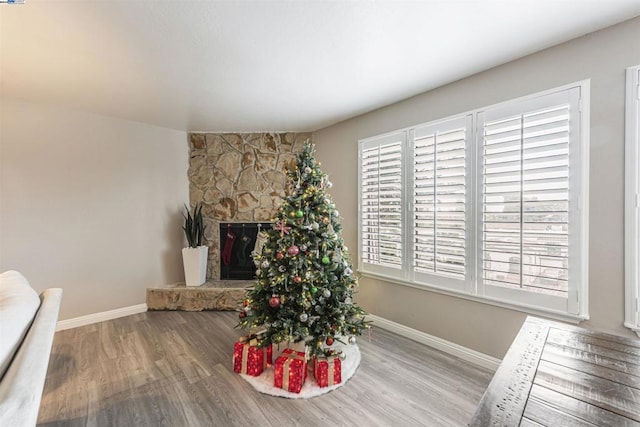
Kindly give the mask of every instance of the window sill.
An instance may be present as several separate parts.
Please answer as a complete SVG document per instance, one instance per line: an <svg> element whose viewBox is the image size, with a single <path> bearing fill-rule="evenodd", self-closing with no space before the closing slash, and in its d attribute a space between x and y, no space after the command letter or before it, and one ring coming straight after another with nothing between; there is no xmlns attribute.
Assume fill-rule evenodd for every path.
<svg viewBox="0 0 640 427"><path fill-rule="evenodd" d="M560 321L576 324L589 319L589 315L576 315L550 310L545 310L540 308L484 296L471 295L469 293L457 291L424 283L415 283L392 277L358 270L361 277L370 278L384 281L391 284L395 284L463 299L471 301L495 306ZM634 330L640 337L640 327Z"/></svg>

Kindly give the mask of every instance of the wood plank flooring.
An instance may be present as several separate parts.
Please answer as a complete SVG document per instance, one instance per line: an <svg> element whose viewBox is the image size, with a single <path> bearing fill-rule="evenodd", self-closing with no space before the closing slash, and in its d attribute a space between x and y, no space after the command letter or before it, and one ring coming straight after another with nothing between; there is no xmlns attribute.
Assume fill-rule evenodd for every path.
<svg viewBox="0 0 640 427"><path fill-rule="evenodd" d="M242 333L234 327L237 315L230 312L162 312L144 313L56 333L38 421L40 426L319 426L464 426L469 421L493 373L392 333L373 327L370 341L364 336L358 340L362 355L362 362L358 371L346 385L326 395L306 400L292 400L260 394L232 370L231 361L233 344Z"/></svg>

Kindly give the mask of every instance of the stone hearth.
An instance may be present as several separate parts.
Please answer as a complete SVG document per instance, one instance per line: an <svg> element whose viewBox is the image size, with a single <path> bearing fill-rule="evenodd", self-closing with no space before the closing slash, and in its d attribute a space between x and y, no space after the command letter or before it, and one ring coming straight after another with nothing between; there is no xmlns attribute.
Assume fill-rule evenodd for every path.
<svg viewBox="0 0 640 427"><path fill-rule="evenodd" d="M248 281L231 280L227 281L209 281L202 285L197 287L187 287L183 284L173 285L164 287L148 288L146 297L147 303L148 310L172 310L195 311L211 310L230 311L238 309L241 306L246 294L247 289L253 286L254 281Z"/></svg>

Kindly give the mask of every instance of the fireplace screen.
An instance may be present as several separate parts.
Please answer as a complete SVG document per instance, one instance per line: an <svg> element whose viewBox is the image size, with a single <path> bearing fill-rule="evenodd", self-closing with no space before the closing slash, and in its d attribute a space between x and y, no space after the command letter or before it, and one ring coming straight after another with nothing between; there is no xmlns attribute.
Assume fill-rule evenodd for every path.
<svg viewBox="0 0 640 427"><path fill-rule="evenodd" d="M220 223L220 280L251 280L255 278L256 267L253 261L252 254L260 244L260 239L257 237L260 231L271 228L272 223L258 223L251 222L247 223Z"/></svg>

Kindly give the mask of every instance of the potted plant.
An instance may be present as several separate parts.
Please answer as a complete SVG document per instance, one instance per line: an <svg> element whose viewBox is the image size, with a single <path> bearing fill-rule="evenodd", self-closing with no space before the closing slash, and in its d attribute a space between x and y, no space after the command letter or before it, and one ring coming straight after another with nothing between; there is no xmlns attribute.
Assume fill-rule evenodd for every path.
<svg viewBox="0 0 640 427"><path fill-rule="evenodd" d="M186 286L201 286L206 280L208 247L202 244L204 236L204 225L202 217L202 204L196 204L192 216L189 208L185 205L186 214L183 215L185 221L183 227L189 246L182 249L183 262L184 266Z"/></svg>

